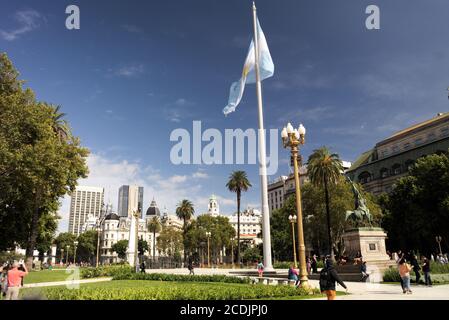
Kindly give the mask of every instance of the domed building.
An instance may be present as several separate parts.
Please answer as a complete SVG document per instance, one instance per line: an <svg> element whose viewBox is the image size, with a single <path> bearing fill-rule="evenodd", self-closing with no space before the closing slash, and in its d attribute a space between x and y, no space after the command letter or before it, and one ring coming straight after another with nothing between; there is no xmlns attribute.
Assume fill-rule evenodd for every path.
<svg viewBox="0 0 449 320"><path fill-rule="evenodd" d="M208 210L207 214L212 215L210 216L216 217L220 215L219 205L217 199L215 195L213 195L215 194L211 195L210 200L209 198Z"/></svg>
<svg viewBox="0 0 449 320"><path fill-rule="evenodd" d="M149 207L146 212L146 218L154 216L160 217L161 215L160 211L154 198L153 199Z"/></svg>

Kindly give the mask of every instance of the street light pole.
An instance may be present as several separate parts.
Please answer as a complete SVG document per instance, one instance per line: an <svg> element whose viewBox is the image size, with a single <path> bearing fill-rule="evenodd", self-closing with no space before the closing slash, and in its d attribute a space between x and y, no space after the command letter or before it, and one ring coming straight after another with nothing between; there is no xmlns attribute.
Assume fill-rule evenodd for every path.
<svg viewBox="0 0 449 320"><path fill-rule="evenodd" d="M64 263L63 262L63 257L64 249L62 248L60 249L61 253L60 264Z"/></svg>
<svg viewBox="0 0 449 320"><path fill-rule="evenodd" d="M296 241L294 225L296 222L297 217L295 214L294 216L290 215L289 218L290 224L291 222L292 229L292 233L293 247L294 263L294 267L297 268L297 263L296 246Z"/></svg>
<svg viewBox="0 0 449 320"><path fill-rule="evenodd" d="M69 262L68 257L70 245L66 245L66 261L67 265Z"/></svg>
<svg viewBox="0 0 449 320"><path fill-rule="evenodd" d="M74 263L76 266L76 253L77 249L78 241L74 241Z"/></svg>
<svg viewBox="0 0 449 320"><path fill-rule="evenodd" d="M233 247L234 242L234 238L231 238L231 258L232 268L234 268L234 245Z"/></svg>
<svg viewBox="0 0 449 320"><path fill-rule="evenodd" d="M281 134L284 148L290 147L294 166L295 186L296 194L297 222L299 249L300 271L300 281L302 286L308 286L308 281L305 254L305 245L303 229L302 207L300 185L298 161L299 150L299 146L305 144L305 136L306 130L302 124L300 125L298 129L293 129L292 125L290 123L283 129Z"/></svg>
<svg viewBox="0 0 449 320"><path fill-rule="evenodd" d="M440 255L442 255L442 251L441 246L442 237L440 236L436 236L436 239L435 237L437 244L438 242L439 248Z"/></svg>
<svg viewBox="0 0 449 320"><path fill-rule="evenodd" d="M210 269L210 240L211 232L206 232L207 239L208 253L208 266Z"/></svg>

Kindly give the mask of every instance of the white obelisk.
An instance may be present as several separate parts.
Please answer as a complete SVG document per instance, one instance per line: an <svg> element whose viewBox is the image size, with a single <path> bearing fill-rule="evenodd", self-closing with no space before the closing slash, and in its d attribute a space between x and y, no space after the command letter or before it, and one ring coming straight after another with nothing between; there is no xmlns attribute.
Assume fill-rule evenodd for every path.
<svg viewBox="0 0 449 320"><path fill-rule="evenodd" d="M258 102L259 129L258 136L259 146L259 165L260 169L259 172L261 180L262 220L263 249L264 263L265 271L275 271L272 265L271 246L270 223L268 199L267 182L266 157L266 148L264 124L263 113L262 88L261 85L259 65L259 50L257 20L257 11L254 1L253 4L253 12L255 61L256 83L257 98Z"/></svg>

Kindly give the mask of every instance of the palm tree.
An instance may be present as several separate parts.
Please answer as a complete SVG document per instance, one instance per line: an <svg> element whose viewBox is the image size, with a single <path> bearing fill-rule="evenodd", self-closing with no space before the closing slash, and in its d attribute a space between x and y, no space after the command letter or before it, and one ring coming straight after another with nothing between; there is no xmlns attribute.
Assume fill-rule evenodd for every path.
<svg viewBox="0 0 449 320"><path fill-rule="evenodd" d="M183 220L183 235L184 241L186 238L187 222L191 219L194 214L194 207L191 201L184 199L179 203L177 208L176 209L176 214L178 218ZM186 249L184 249L184 261L186 261Z"/></svg>
<svg viewBox="0 0 449 320"><path fill-rule="evenodd" d="M155 216L148 222L147 229L148 227L148 231L153 233L153 264L154 262L155 257L156 239L156 233L159 233L161 230L161 224L158 216Z"/></svg>
<svg viewBox="0 0 449 320"><path fill-rule="evenodd" d="M252 186L247 177L246 172L242 171L236 171L232 172L226 185L229 191L236 193L237 197L237 255L236 259L238 264L240 265L240 213L241 193L246 191Z"/></svg>
<svg viewBox="0 0 449 320"><path fill-rule="evenodd" d="M330 214L329 191L329 187L336 184L344 171L342 162L337 154L331 154L329 149L326 147L322 147L319 149L315 150L308 160L308 174L311 181L315 186L322 187L324 188L325 196L325 201L327 221L328 242L329 250L332 260L335 260L332 243Z"/></svg>
<svg viewBox="0 0 449 320"><path fill-rule="evenodd" d="M58 106L54 107L52 118L53 118L53 129L58 136L61 140L67 139L68 135L68 129L67 122L62 118L67 114L60 112L60 108L59 104Z"/></svg>

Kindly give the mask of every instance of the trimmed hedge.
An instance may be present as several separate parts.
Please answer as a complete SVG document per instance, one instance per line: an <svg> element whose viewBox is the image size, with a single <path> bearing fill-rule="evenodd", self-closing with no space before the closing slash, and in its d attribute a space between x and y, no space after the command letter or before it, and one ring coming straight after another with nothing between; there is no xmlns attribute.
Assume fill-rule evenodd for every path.
<svg viewBox="0 0 449 320"><path fill-rule="evenodd" d="M304 289L287 286L246 285L236 286L216 286L209 288L193 284L189 288L176 286L168 287L151 287L129 288L96 288L82 287L78 290L63 289L57 288L48 288L43 290L43 294L50 300L237 300L250 299L273 298L300 296L319 295L318 290L308 291Z"/></svg>
<svg viewBox="0 0 449 320"><path fill-rule="evenodd" d="M138 273L122 273L116 274L113 278L113 280L141 280L164 281L189 282L212 282L229 283L248 284L251 282L249 277L242 278L238 277L229 276L221 275L184 275L166 274L154 273L150 274Z"/></svg>
<svg viewBox="0 0 449 320"><path fill-rule="evenodd" d="M273 267L276 269L289 269L293 262L284 261L274 262ZM324 267L324 263L322 260L318 260L320 261L317 261L317 268L322 268Z"/></svg>
<svg viewBox="0 0 449 320"><path fill-rule="evenodd" d="M96 268L95 267L85 268L81 269L80 277L84 279L103 277L113 277L126 274L132 274L133 272L133 268L128 265L117 265L113 266L103 266Z"/></svg>

